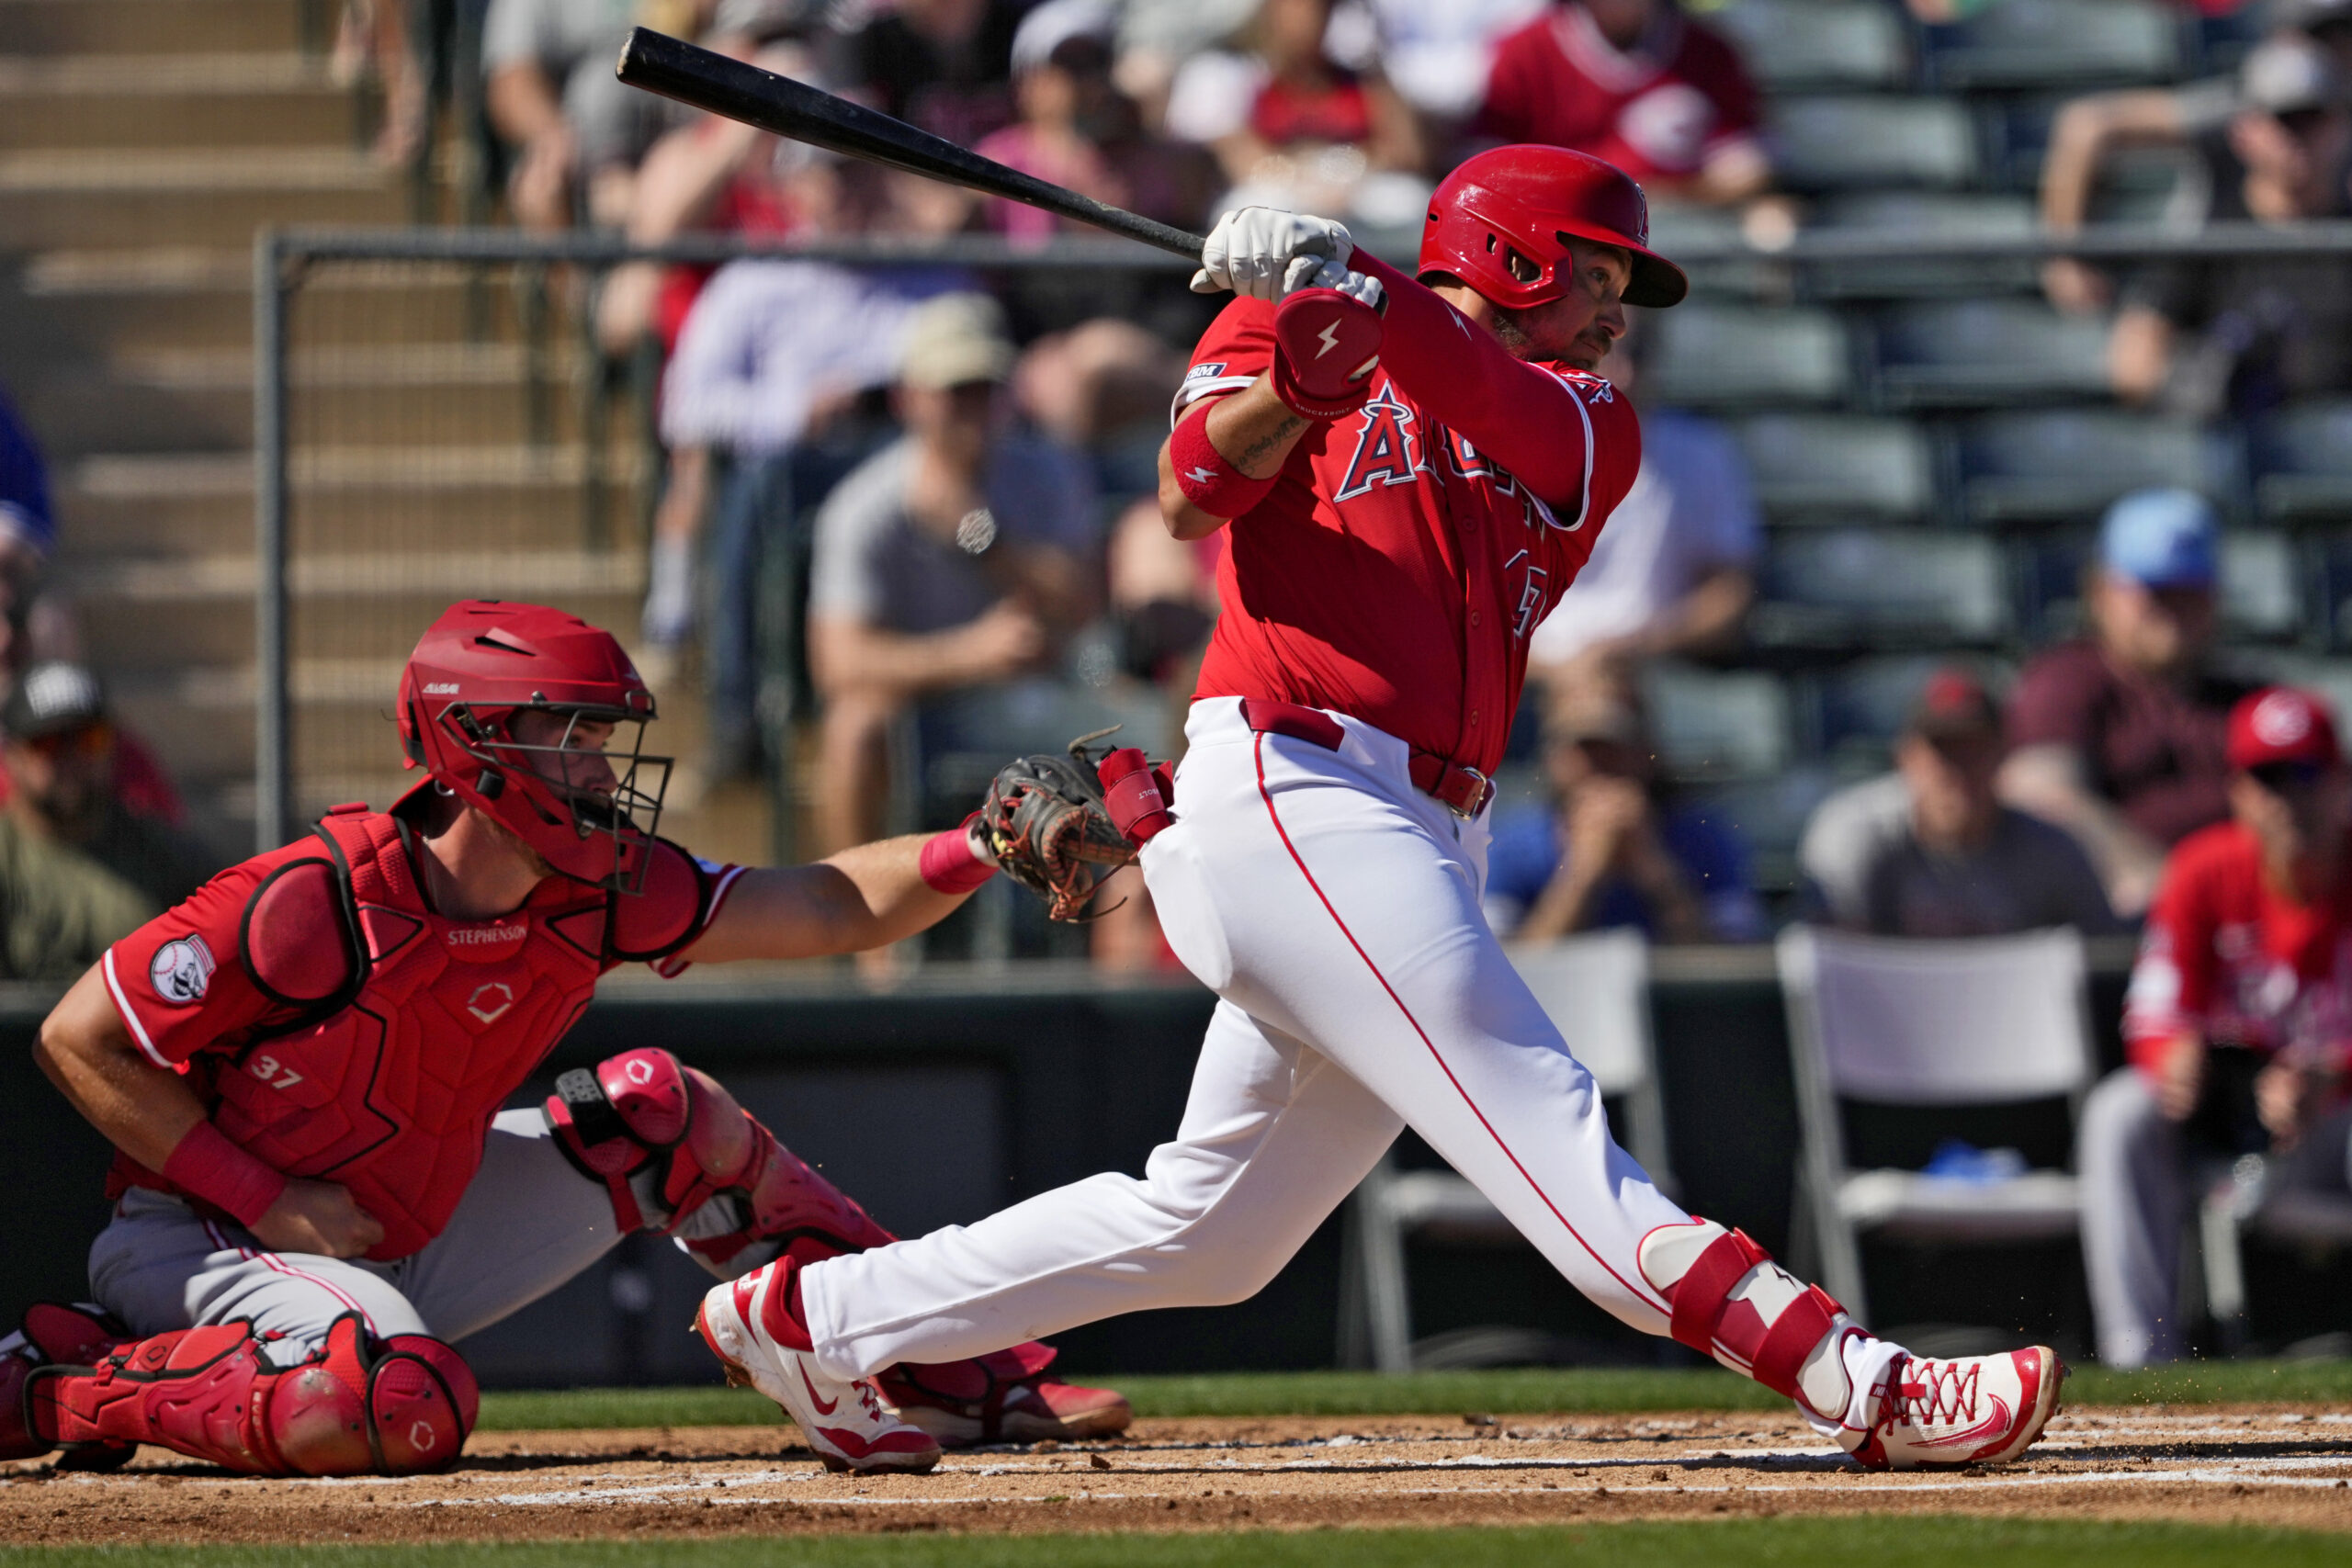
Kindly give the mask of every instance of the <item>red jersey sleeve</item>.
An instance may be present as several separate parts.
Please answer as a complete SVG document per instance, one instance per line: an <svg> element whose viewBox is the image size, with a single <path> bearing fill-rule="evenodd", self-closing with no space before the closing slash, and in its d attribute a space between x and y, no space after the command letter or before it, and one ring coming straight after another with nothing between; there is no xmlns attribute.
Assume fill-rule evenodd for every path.
<svg viewBox="0 0 2352 1568"><path fill-rule="evenodd" d="M183 902L112 944L101 958L102 974L114 1005L141 1053L158 1067L175 1067L206 1047L239 1037L282 1007L257 986L243 959L240 944L245 909L274 867L267 859L248 862L219 874Z"/></svg>
<svg viewBox="0 0 2352 1568"><path fill-rule="evenodd" d="M1418 404L1498 463L1554 509L1558 526L1573 526L1586 515L1594 473L1595 430L1587 400L1557 371L1518 359L1490 333L1476 326L1430 289L1361 250L1349 264L1380 278L1388 298L1381 350L1383 365Z"/></svg>
<svg viewBox="0 0 2352 1568"><path fill-rule="evenodd" d="M1272 304L1238 297L1228 303L1201 337L1171 406L1171 426L1181 419L1185 409L1201 398L1225 395L1245 389L1271 367L1274 351Z"/></svg>
<svg viewBox="0 0 2352 1568"><path fill-rule="evenodd" d="M2217 922L2216 874L2220 868L2211 855L2196 852L2204 846L2193 840L2170 858L2147 918L2126 996L2122 1031L2129 1059L2144 1073L2156 1072L2168 1043L2185 1033L2201 1032L2220 983L2220 963L2215 942Z"/></svg>

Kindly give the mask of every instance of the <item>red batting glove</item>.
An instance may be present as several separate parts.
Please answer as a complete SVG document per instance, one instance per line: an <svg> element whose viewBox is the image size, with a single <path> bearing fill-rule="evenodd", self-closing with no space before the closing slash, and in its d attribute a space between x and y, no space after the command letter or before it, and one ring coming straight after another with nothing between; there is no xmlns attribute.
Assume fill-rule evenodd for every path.
<svg viewBox="0 0 2352 1568"><path fill-rule="evenodd" d="M1378 365L1382 335L1381 313L1362 299L1334 288L1303 288L1284 298L1276 308L1273 327L1277 349L1272 370L1272 387L1279 399L1295 412L1310 420L1331 421L1361 409L1371 396L1372 374Z"/></svg>

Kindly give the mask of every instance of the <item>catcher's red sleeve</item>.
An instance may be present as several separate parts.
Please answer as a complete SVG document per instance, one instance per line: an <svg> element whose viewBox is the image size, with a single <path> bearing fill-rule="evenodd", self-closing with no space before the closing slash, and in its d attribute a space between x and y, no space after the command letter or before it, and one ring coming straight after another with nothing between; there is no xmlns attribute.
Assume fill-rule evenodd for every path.
<svg viewBox="0 0 2352 1568"><path fill-rule="evenodd" d="M246 907L276 864L268 860L249 862L220 873L183 902L108 947L99 964L110 997L141 1054L159 1067L175 1067L209 1045L237 1035L265 1020L278 1005L256 985L240 952L241 928ZM342 933L328 928L318 932L318 941L341 946Z"/></svg>

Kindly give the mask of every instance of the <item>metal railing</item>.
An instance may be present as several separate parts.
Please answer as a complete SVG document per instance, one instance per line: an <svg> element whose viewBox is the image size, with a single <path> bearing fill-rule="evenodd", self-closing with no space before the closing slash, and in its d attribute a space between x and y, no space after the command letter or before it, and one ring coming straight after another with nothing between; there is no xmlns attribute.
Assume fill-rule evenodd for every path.
<svg viewBox="0 0 2352 1568"><path fill-rule="evenodd" d="M956 266L999 276L1039 271L1175 276L1189 263L1123 240L1060 236L1044 245L975 235L922 243L886 238L764 246L725 236L694 236L652 248L598 233L538 238L506 230L413 229L391 231L265 231L254 248L255 583L254 609L256 835L266 848L289 838L308 804L298 790L296 703L302 691L341 691L356 704L377 668L405 654L406 643L368 642L349 625L321 623L323 674L298 682L297 556L319 532L297 477L320 486L397 483L396 453L345 450L340 468L309 450L323 437L379 438L379 431L327 429L305 401L302 374L322 341L381 333L364 290L350 290L339 318L320 303L332 279L390 268L458 297L456 337L486 347L461 372L478 388L498 374L490 345L514 360L530 471L551 482L577 483L590 509L615 485L648 486L647 464L621 439L555 407L553 385L594 380L598 361L573 306L555 298L628 262L709 265L747 257L821 261L878 268ZM2058 255L2131 263L2352 254L2352 221L2281 229L2239 223L2189 233L2165 227L2104 227L2072 235L1989 235L1978 238L1871 232L1805 232L1779 249L1721 242L1677 250L1702 292L1803 302L1846 271L1913 262L2011 267L2010 293L2016 264ZM424 441L405 450L417 462L436 450L497 468L469 445L464 398L432 394L432 369L402 361L392 367L423 389L410 415ZM455 517L440 531L386 524L368 538L379 566L408 551L437 560L453 584L475 557L450 551ZM621 597L630 581L625 554L641 543L617 529L570 563L582 592ZM1414 235L1365 236L1369 249L1408 262ZM350 562L331 591L348 597L363 589ZM414 594L428 574L388 572ZM521 484L516 472L499 470L481 481ZM473 540L495 554L494 529ZM563 442L552 433L565 418L573 423ZM358 518L348 525L364 533L378 525Z"/></svg>

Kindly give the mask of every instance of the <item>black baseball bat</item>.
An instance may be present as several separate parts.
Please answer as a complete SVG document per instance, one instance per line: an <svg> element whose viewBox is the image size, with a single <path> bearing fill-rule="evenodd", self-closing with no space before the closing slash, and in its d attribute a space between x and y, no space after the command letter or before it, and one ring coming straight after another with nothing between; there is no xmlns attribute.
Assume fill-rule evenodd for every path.
<svg viewBox="0 0 2352 1568"><path fill-rule="evenodd" d="M1198 258L1203 237L1111 206L994 162L889 116L789 78L644 28L636 28L622 51L616 69L619 81L804 143L1019 202L1185 256Z"/></svg>

